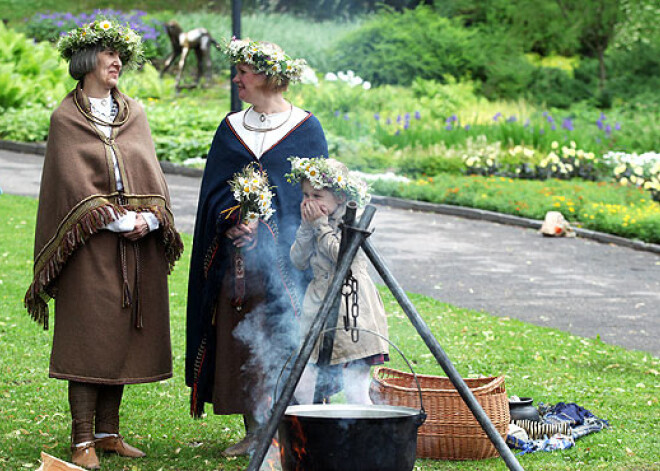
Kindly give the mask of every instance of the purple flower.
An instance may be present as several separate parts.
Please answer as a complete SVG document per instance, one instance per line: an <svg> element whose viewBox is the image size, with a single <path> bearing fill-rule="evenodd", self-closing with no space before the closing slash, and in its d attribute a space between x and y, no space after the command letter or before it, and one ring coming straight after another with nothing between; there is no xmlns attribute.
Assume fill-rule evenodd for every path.
<svg viewBox="0 0 660 471"><path fill-rule="evenodd" d="M562 123L562 128L567 130L570 131L574 130L574 127L571 119L569 118L565 118Z"/></svg>
<svg viewBox="0 0 660 471"><path fill-rule="evenodd" d="M339 117L340 113L340 111L338 110L334 112L334 115L335 117Z"/></svg>
<svg viewBox="0 0 660 471"><path fill-rule="evenodd" d="M464 128L467 132L468 131L472 128L471 127L468 123L467 126L466 124Z"/></svg>
<svg viewBox="0 0 660 471"><path fill-rule="evenodd" d="M380 119L380 114L377 112L376 114L375 112L373 116L376 121L379 121Z"/></svg>
<svg viewBox="0 0 660 471"><path fill-rule="evenodd" d="M388 117L386 120L386 124L389 125L392 123L391 119Z"/></svg>
<svg viewBox="0 0 660 471"><path fill-rule="evenodd" d="M400 134L400 130L398 128L397 131L396 130L395 135L399 135Z"/></svg>
<svg viewBox="0 0 660 471"><path fill-rule="evenodd" d="M411 114L407 112L404 116L405 121L408 122L409 122L411 117L410 115Z"/></svg>
<svg viewBox="0 0 660 471"><path fill-rule="evenodd" d="M493 117L493 121L498 121L498 120L502 115L502 113L501 112L497 112Z"/></svg>
<svg viewBox="0 0 660 471"><path fill-rule="evenodd" d="M347 121L348 120L350 120L349 114L347 112L345 115L344 113L343 119Z"/></svg>
<svg viewBox="0 0 660 471"><path fill-rule="evenodd" d="M605 129L604 128L604 124L600 117L596 122L597 127L601 130Z"/></svg>
<svg viewBox="0 0 660 471"><path fill-rule="evenodd" d="M607 124L605 128L605 132L609 135L611 134L612 130L612 128L610 124Z"/></svg>
<svg viewBox="0 0 660 471"><path fill-rule="evenodd" d="M529 118L525 121L524 126L525 128L529 127L531 123Z"/></svg>
<svg viewBox="0 0 660 471"><path fill-rule="evenodd" d="M619 131L620 129L621 131L621 124L618 122L616 122L615 125L615 130Z"/></svg>
<svg viewBox="0 0 660 471"><path fill-rule="evenodd" d="M553 123L551 126L551 130L555 131L557 129L555 124Z"/></svg>
<svg viewBox="0 0 660 471"><path fill-rule="evenodd" d="M416 120L420 120L421 119L421 115L420 111L415 111L415 112L414 116Z"/></svg>
<svg viewBox="0 0 660 471"><path fill-rule="evenodd" d="M512 115L507 119L507 122L511 123L512 122L516 122L517 120L516 116Z"/></svg>
<svg viewBox="0 0 660 471"><path fill-rule="evenodd" d="M405 130L409 129L410 125L410 122L408 121L407 120L404 124L404 125L403 129Z"/></svg>
<svg viewBox="0 0 660 471"><path fill-rule="evenodd" d="M449 125L445 126L445 130L451 131L453 129L451 125L452 124L447 124Z"/></svg>
<svg viewBox="0 0 660 471"><path fill-rule="evenodd" d="M550 114L548 114L550 113L546 114L546 118L548 122L549 123L553 123L554 121L554 120Z"/></svg>
<svg viewBox="0 0 660 471"><path fill-rule="evenodd" d="M401 122L401 115L397 115L396 122L399 123Z"/></svg>

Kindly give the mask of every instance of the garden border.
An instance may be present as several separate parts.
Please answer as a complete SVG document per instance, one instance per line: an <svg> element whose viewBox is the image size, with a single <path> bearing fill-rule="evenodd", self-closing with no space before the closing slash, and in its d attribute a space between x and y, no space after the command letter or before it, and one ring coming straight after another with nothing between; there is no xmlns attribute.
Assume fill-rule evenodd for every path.
<svg viewBox="0 0 660 471"><path fill-rule="evenodd" d="M373 195L372 201L377 204L403 209L434 213L474 219L527 228L538 229L542 226L542 221L473 208L409 200L393 197ZM594 240L598 242L617 245L639 250L660 254L660 244L654 244L581 228L574 228L574 232L580 237ZM26 143L4 140L0 140L0 149L45 156L46 143ZM200 177L204 174L202 169L184 167L170 162L160 161L164 173L193 177Z"/></svg>

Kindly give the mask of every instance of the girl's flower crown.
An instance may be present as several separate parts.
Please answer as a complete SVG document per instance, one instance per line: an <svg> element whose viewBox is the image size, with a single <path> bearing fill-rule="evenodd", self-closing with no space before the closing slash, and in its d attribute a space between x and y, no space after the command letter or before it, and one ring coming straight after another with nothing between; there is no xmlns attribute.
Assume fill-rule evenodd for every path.
<svg viewBox="0 0 660 471"><path fill-rule="evenodd" d="M75 52L98 44L117 51L122 61L122 68L127 70L136 67L144 61L144 52L141 37L129 27L103 19L99 19L68 32L59 39L57 46L58 51L63 58L69 61Z"/></svg>
<svg viewBox="0 0 660 471"><path fill-rule="evenodd" d="M304 158L293 156L288 159L292 165L291 173L284 175L290 183L299 182L304 179L308 180L314 189L329 189L336 192L342 192L346 195L348 200L353 200L357 202L359 206L363 206L367 204L371 198L368 185L363 181L354 175L350 175L346 166L342 163L334 159L326 159L321 157L315 158Z"/></svg>
<svg viewBox="0 0 660 471"><path fill-rule="evenodd" d="M240 63L244 63L253 67L257 73L263 73L277 78L279 86L286 80L293 82L300 81L304 71L307 67L307 62L303 59L293 59L289 56L279 47L271 43L256 41L252 41L248 38L241 40L234 37L226 44L224 51L233 65Z"/></svg>

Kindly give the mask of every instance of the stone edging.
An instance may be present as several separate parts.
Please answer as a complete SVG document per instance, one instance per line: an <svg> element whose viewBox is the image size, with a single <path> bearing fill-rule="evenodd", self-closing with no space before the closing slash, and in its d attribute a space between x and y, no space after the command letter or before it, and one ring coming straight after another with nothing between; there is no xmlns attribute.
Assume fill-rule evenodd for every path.
<svg viewBox="0 0 660 471"><path fill-rule="evenodd" d="M484 210L465 207L408 200L392 197L374 195L372 201L376 204L405 209L449 215L472 219L482 220L521 227L538 229L542 226L542 221L525 218ZM605 233L575 227L574 232L579 236L604 243L617 245L639 250L660 254L660 245L625 238ZM28 143L0 140L0 149L23 153L45 155L45 143ZM170 162L160 162L161 167L165 173L201 178L203 174L202 169L184 167Z"/></svg>

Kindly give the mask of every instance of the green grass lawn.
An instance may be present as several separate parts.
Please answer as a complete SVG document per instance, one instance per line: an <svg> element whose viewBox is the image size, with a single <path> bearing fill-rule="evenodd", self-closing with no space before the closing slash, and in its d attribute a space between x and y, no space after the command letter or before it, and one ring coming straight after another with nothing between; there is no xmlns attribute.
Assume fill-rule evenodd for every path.
<svg viewBox="0 0 660 471"><path fill-rule="evenodd" d="M526 470L660 470L658 382L659 359L642 352L632 351L551 329L533 326L513 319L457 308L426 297L411 295L412 300L462 375L505 375L508 393L534 397L537 403L574 402L611 421L611 429L582 438L571 450L522 456L519 461ZM30 320L22 306L22 298L30 280L36 200L2 194L0 200L0 416L0 469L15 470L37 468L40 450L62 458L68 458L70 417L68 412L66 382L47 378L51 331L44 331ZM191 237L183 236L188 248L170 279L174 365L174 379L157 383L127 387L122 410L122 430L128 441L147 451L148 458L134 461L113 457L102 458L103 470L238 470L247 467L247 459L225 459L219 453L241 437L242 428L239 417L208 416L200 420L192 420L188 413L188 391L183 382L186 287ZM388 310L391 340L398 345L413 363L418 373L442 374L441 370L391 295L383 289L384 301ZM416 470L506 470L503 460L492 459L478 462L442 462L418 460ZM391 367L405 370L404 362L393 355Z"/></svg>

